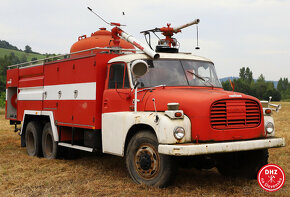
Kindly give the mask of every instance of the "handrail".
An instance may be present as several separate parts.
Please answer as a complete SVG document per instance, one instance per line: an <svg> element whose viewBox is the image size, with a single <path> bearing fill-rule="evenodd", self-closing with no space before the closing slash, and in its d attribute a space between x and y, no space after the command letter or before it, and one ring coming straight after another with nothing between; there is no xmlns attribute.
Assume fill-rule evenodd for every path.
<svg viewBox="0 0 290 197"><path fill-rule="evenodd" d="M60 60L63 59L69 59L71 55L77 54L85 52L91 51L92 55L93 54L93 50L97 50L97 49L101 50L118 51L124 51L132 52L137 51L135 52L140 52L140 50L132 49L113 48L104 47L94 47L96 48L92 48L84 50L71 53L62 55L58 55L50 57L45 58L43 59L35 60L27 62L17 64L8 66L8 69L18 68L28 66L34 65L39 62L39 63L43 64L47 62ZM126 54L124 53L119 53L122 54Z"/></svg>

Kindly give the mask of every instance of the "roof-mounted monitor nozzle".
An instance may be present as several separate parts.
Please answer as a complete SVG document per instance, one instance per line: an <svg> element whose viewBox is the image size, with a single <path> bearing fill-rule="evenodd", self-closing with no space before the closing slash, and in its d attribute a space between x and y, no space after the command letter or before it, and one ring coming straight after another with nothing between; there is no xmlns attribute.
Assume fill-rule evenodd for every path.
<svg viewBox="0 0 290 197"><path fill-rule="evenodd" d="M172 36L177 33L181 32L181 29L194 25L199 23L200 21L199 19L195 19L195 20L189 23L182 25L178 27L174 27L174 28L170 26L172 24L168 23L167 26L168 27L157 28L144 31L143 31L139 33L144 33L146 41L150 46L151 41L148 42L146 38L146 35L151 33L152 31L156 36L155 32L161 32L165 37L165 39L159 39L158 44L156 47L156 51L159 52L178 52L178 41L174 38Z"/></svg>
<svg viewBox="0 0 290 197"><path fill-rule="evenodd" d="M197 24L201 21L199 19L195 19L195 20L189 23L182 25L178 27L172 29L176 32L174 33L180 32L181 29L191 26L195 24Z"/></svg>

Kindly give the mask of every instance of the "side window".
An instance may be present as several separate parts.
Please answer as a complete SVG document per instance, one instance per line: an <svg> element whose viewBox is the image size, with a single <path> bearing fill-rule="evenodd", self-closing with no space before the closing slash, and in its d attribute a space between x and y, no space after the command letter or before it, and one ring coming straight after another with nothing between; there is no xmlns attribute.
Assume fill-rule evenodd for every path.
<svg viewBox="0 0 290 197"><path fill-rule="evenodd" d="M112 64L110 68L109 77L109 81L108 88L111 89L117 89L126 88L130 88L129 85L129 81L128 77L127 68L124 64Z"/></svg>

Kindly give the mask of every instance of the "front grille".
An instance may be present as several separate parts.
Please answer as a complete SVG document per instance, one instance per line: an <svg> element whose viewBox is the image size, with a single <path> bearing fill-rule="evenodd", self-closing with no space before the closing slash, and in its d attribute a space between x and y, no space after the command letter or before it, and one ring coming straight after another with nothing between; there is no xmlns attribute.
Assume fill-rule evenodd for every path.
<svg viewBox="0 0 290 197"><path fill-rule="evenodd" d="M261 120L261 116L259 104L255 101L247 99L234 99L232 100L223 100L215 102L211 107L210 118L212 128L217 129L225 129L246 128L251 128L256 127L260 124Z"/></svg>

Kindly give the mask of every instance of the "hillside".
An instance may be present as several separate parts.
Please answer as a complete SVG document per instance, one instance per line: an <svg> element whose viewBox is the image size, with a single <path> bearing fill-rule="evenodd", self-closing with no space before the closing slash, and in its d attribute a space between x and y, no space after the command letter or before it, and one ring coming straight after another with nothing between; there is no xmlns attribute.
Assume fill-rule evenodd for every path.
<svg viewBox="0 0 290 197"><path fill-rule="evenodd" d="M20 58L25 55L27 59L27 61L29 61L33 58L41 59L45 58L45 55L32 53L26 53L22 51L17 50L9 49L0 48L0 58L3 58L5 55L8 56L13 52L15 55L16 56Z"/></svg>

